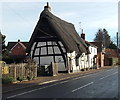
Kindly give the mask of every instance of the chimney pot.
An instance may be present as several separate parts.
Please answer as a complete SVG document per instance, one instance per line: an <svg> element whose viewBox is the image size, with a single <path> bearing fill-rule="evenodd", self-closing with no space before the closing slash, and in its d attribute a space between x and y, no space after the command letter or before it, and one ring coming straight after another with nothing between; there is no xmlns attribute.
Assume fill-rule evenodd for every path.
<svg viewBox="0 0 120 100"><path fill-rule="evenodd" d="M83 32L81 35L81 38L85 40L85 34Z"/></svg>
<svg viewBox="0 0 120 100"><path fill-rule="evenodd" d="M20 42L20 40L17 41Z"/></svg>
<svg viewBox="0 0 120 100"><path fill-rule="evenodd" d="M44 6L44 9L46 9L50 11L51 11L51 6L50 8L48 1L46 6Z"/></svg>

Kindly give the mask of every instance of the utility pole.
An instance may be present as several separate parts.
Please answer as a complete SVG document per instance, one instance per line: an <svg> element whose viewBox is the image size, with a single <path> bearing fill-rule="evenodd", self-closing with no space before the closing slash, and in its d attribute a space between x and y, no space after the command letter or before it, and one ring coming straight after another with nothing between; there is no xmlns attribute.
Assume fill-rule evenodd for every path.
<svg viewBox="0 0 120 100"><path fill-rule="evenodd" d="M2 38L1 29L0 32L0 59L2 62Z"/></svg>
<svg viewBox="0 0 120 100"><path fill-rule="evenodd" d="M118 35L118 31L116 35L117 39L117 49L119 46Z"/></svg>
<svg viewBox="0 0 120 100"><path fill-rule="evenodd" d="M104 48L106 48L105 41L105 32L103 30L103 44Z"/></svg>
<svg viewBox="0 0 120 100"><path fill-rule="evenodd" d="M118 40L119 35L118 37L118 32L116 33L117 43L117 57L119 57L119 38Z"/></svg>

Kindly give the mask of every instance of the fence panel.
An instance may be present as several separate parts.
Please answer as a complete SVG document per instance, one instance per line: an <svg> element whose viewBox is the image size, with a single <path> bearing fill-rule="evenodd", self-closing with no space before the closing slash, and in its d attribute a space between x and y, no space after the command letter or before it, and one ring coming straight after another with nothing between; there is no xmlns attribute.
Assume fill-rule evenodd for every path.
<svg viewBox="0 0 120 100"><path fill-rule="evenodd" d="M17 77L22 77L27 78L29 76L33 77L37 77L37 65L35 64L22 63L20 64L11 64L7 65L9 70L9 73L5 74L5 73L2 74L3 79L5 77L13 77L15 79L19 78ZM2 68L3 70L4 71L5 69L6 68Z"/></svg>

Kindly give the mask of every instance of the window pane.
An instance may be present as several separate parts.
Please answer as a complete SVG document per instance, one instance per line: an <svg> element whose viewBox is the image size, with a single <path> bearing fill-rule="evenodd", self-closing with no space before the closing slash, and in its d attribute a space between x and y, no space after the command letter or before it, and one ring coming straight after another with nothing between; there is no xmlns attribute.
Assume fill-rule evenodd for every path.
<svg viewBox="0 0 120 100"><path fill-rule="evenodd" d="M46 47L42 47L41 50L41 55L47 54L47 52Z"/></svg>
<svg viewBox="0 0 120 100"><path fill-rule="evenodd" d="M53 54L53 50L52 47L48 47L48 54Z"/></svg>
<svg viewBox="0 0 120 100"><path fill-rule="evenodd" d="M31 50L34 50L34 47L36 43L35 41L32 46Z"/></svg>
<svg viewBox="0 0 120 100"><path fill-rule="evenodd" d="M35 55L39 55L39 48L35 50Z"/></svg>
<svg viewBox="0 0 120 100"><path fill-rule="evenodd" d="M47 42L47 45L52 45L52 42Z"/></svg>
<svg viewBox="0 0 120 100"><path fill-rule="evenodd" d="M62 42L59 41L60 46L63 46Z"/></svg>
<svg viewBox="0 0 120 100"><path fill-rule="evenodd" d="M61 54L61 53L58 47L54 47L55 54Z"/></svg>
<svg viewBox="0 0 120 100"><path fill-rule="evenodd" d="M37 46L38 47L42 46L46 46L46 42L39 42Z"/></svg>

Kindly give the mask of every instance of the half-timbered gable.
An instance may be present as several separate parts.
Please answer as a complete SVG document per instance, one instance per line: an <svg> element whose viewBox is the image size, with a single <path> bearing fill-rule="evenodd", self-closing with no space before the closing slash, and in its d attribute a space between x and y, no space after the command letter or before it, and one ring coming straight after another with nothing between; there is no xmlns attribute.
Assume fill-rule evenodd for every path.
<svg viewBox="0 0 120 100"><path fill-rule="evenodd" d="M62 70L64 67L64 70L68 70L70 65L70 62L69 62L71 59L69 55L75 52L74 57L79 56L83 53L87 54L89 52L86 44L82 38L78 35L74 27L74 25L63 20L62 20L54 15L49 11L49 5L47 5L42 12L33 33L29 42L29 46L27 49L28 53L30 54L32 58L36 60L39 65L44 65L49 64L52 62L57 62L59 66L59 70Z"/></svg>

